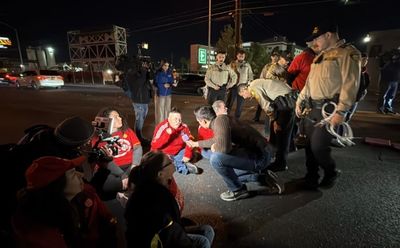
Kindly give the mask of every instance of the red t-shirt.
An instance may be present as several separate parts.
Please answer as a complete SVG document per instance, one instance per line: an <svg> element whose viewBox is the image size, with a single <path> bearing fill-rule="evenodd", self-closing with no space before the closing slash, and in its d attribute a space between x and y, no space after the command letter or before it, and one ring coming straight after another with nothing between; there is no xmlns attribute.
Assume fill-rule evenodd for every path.
<svg viewBox="0 0 400 248"><path fill-rule="evenodd" d="M128 128L127 130L114 132L111 136L116 137L114 136L119 136L119 141L118 139L119 146L117 146L118 151L117 155L113 156L113 160L116 165L120 166L129 165L132 163L133 153L133 147L136 145L140 145L140 142L136 135L132 129ZM95 137L92 141L92 145L93 145L97 142L98 138L99 137ZM100 147L106 144L106 142L102 142L99 144L99 148Z"/></svg>

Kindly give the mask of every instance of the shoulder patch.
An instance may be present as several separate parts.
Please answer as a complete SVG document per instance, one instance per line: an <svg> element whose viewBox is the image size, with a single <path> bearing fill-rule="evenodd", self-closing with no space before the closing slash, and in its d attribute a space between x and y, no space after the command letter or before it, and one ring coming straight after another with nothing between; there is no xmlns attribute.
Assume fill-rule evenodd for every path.
<svg viewBox="0 0 400 248"><path fill-rule="evenodd" d="M352 53L354 54L350 54L351 59L355 61L360 61L361 60L361 56L357 53Z"/></svg>

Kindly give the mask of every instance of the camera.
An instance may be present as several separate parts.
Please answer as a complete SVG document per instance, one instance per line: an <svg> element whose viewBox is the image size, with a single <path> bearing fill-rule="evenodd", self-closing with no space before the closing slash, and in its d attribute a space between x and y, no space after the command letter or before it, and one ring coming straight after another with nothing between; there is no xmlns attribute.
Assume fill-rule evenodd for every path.
<svg viewBox="0 0 400 248"><path fill-rule="evenodd" d="M114 119L112 118L102 117L96 116L94 121L92 121L92 125L95 129L98 134L100 133L103 134L105 133L110 135L112 132L114 121Z"/></svg>
<svg viewBox="0 0 400 248"><path fill-rule="evenodd" d="M90 163L95 162L108 162L112 161L112 157L110 157L99 147L101 143L106 143L105 147L111 149L113 157L118 154L118 146L121 146L118 142L120 136L111 136L112 131L113 127L113 118L101 117L97 116L93 122L92 120L92 126L94 127L97 134L99 138L92 148L91 153L90 151L88 160Z"/></svg>

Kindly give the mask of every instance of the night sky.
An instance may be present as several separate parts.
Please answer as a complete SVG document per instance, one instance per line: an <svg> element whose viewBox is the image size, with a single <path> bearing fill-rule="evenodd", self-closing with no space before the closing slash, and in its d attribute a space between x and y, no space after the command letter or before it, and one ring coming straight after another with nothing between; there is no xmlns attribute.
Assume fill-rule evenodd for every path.
<svg viewBox="0 0 400 248"><path fill-rule="evenodd" d="M100 0L94 1L89 0L73 1L57 1L51 4L40 1L9 1L1 4L0 20L14 26L18 30L22 47L33 45L50 45L56 49L56 58L58 62L69 60L67 41L67 31L106 25L118 25L129 29L128 50L129 54L136 54L136 44L144 41L149 43L150 49L147 53L155 59L164 58L171 60L172 54L174 63L178 64L181 57L189 58L189 46L193 43L207 44L207 32L208 0L132 1L104 1ZM365 49L361 43L361 39L369 31L400 28L400 20L397 1L350 0L346 5L343 0L317 0L311 1L297 0L242 0L243 17L242 36L243 41L261 41L277 35L286 36L289 41L293 41L300 45L304 45L304 38L310 34L313 26L321 20L329 18L335 18L339 26L340 36L352 42L362 50ZM212 24L212 45L214 45L224 25L233 24L233 18L229 16L229 12L233 11L235 0L212 0L214 18ZM0 23L0 36L8 36L13 37L14 32Z"/></svg>

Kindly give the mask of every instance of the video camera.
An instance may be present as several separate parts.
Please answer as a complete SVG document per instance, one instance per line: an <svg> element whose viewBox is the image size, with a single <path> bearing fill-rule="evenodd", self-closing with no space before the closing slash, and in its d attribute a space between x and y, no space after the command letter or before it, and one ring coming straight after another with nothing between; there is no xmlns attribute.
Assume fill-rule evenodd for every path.
<svg viewBox="0 0 400 248"><path fill-rule="evenodd" d="M100 143L106 142L106 148L111 149L113 157L118 154L118 146L121 146L117 141L121 138L118 136L111 136L113 128L114 120L113 118L101 117L97 116L93 122L92 120L92 126L94 127L97 134L99 138L93 147L88 159L90 163L94 162L103 161L112 161L112 159L99 147Z"/></svg>

